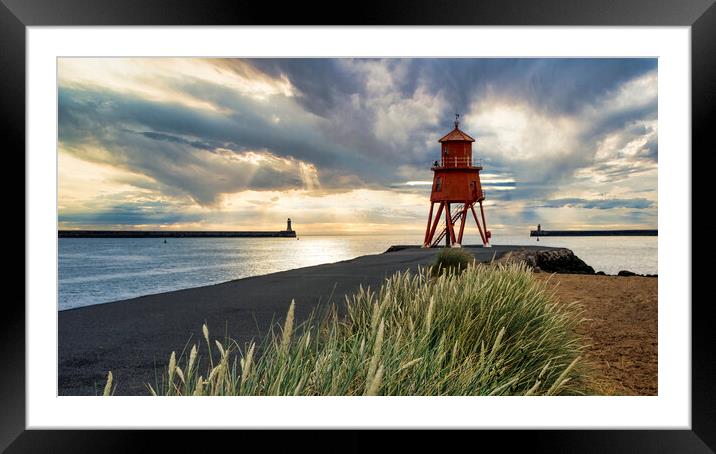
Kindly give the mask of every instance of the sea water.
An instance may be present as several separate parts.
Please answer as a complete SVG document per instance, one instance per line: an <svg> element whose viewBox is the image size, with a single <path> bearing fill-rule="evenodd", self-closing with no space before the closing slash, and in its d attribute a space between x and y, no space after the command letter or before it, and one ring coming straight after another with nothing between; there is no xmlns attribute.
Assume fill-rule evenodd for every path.
<svg viewBox="0 0 716 454"><path fill-rule="evenodd" d="M298 239L284 238L167 238L134 238L59 238L58 259L58 309L62 310L186 288L215 284L231 280L309 266L346 260L364 255L382 253L393 244L418 244L423 241L420 235L302 236ZM494 236L492 244L509 244L555 246L568 248L596 270L614 274L621 270L628 270L642 274L657 274L657 237L566 237L540 238L539 242L527 236ZM479 237L466 235L465 244L479 244Z"/></svg>

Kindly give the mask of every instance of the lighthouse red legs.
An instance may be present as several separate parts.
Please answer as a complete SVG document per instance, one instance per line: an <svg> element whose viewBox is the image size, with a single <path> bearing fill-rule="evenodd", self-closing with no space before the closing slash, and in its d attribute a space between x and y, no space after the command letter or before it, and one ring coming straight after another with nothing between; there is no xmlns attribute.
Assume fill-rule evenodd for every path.
<svg viewBox="0 0 716 454"><path fill-rule="evenodd" d="M429 238L428 237L431 231L431 224L434 205L436 203L432 202L431 203L428 218L425 235L424 238L424 246L428 245Z"/></svg>
<svg viewBox="0 0 716 454"><path fill-rule="evenodd" d="M426 236L424 247L430 247L431 245L434 234L440 219L441 214L443 210L443 203L440 203L439 207L432 226ZM430 225L430 217L428 220L428 225ZM432 208L430 213L432 215Z"/></svg>
<svg viewBox="0 0 716 454"><path fill-rule="evenodd" d="M458 244L462 245L462 241L464 229L466 221L467 208L467 204L464 204L461 216L461 222L459 234L458 239Z"/></svg>
<svg viewBox="0 0 716 454"><path fill-rule="evenodd" d="M482 200L479 201L481 214L482 221L482 225L484 228L484 235L483 244L488 247L490 246L489 242L490 238L490 233L486 226L486 222L485 217Z"/></svg>
<svg viewBox="0 0 716 454"><path fill-rule="evenodd" d="M481 226L476 213L473 205L470 206L470 207L475 221L477 225L484 246L487 242L486 237Z"/></svg>

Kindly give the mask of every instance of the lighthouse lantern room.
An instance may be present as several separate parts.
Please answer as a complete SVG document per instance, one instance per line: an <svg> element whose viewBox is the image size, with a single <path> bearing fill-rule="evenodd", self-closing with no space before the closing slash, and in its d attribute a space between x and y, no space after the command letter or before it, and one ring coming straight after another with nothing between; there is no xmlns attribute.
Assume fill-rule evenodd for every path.
<svg viewBox="0 0 716 454"><path fill-rule="evenodd" d="M434 174L427 225L424 240L424 247L436 247L444 239L447 247L461 247L466 222L469 215L475 220L484 247L489 247L491 234L486 225L483 204L485 197L480 181L481 166L472 160L472 144L476 140L459 129L459 114L455 116L454 129L439 140L441 147L441 160L434 162L431 168ZM479 205L480 216L478 217L475 206ZM433 217L437 204L437 213Z"/></svg>

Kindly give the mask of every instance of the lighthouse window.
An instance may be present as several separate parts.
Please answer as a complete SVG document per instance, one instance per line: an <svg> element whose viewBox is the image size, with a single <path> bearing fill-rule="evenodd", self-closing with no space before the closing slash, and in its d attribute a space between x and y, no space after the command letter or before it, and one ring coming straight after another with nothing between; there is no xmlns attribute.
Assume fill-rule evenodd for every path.
<svg viewBox="0 0 716 454"><path fill-rule="evenodd" d="M436 181L436 186L435 191L440 193L442 185L441 177L438 177Z"/></svg>

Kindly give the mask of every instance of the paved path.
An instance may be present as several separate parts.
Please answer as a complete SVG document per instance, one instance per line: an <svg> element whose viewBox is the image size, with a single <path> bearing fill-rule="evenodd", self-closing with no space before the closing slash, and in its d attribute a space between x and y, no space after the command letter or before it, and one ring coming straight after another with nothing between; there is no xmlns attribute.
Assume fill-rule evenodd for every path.
<svg viewBox="0 0 716 454"><path fill-rule="evenodd" d="M341 302L361 285L378 288L387 276L399 270L413 270L432 263L438 250L411 247L394 252L360 257L350 260L231 281L220 284L153 295L58 312L59 346L59 369L58 386L60 395L94 395L103 389L107 371L112 370L119 395L147 395L146 382L154 383L155 371L164 367L172 350L181 351L191 337L201 339L201 326L206 321L212 333L220 338L226 333L242 345L253 338L258 339L284 317L292 298L296 300L296 317L299 321L306 318L317 305L330 299ZM466 247L479 261L489 261L515 249L551 249L537 246L495 246L491 248Z"/></svg>

